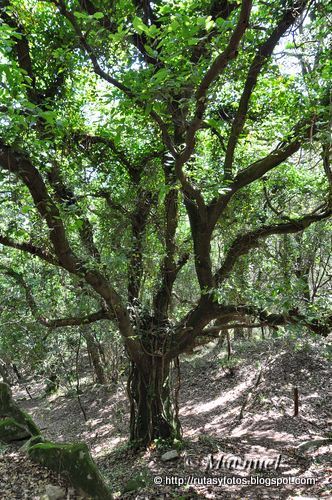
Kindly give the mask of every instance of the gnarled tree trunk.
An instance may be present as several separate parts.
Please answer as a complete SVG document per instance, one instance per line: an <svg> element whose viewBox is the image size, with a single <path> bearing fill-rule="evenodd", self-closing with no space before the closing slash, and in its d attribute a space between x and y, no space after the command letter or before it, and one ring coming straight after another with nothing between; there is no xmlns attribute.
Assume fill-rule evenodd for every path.
<svg viewBox="0 0 332 500"><path fill-rule="evenodd" d="M177 409L177 389L173 387L172 383L171 362L166 360L164 356L148 355L139 366L132 362L127 386L130 403L130 441L137 446L145 446L157 439L172 439L181 437L181 432Z"/></svg>

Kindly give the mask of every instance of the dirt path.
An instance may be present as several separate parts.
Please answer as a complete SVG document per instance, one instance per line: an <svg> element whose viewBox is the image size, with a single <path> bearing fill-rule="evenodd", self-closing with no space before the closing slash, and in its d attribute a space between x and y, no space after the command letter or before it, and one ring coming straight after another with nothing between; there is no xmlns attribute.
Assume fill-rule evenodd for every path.
<svg viewBox="0 0 332 500"><path fill-rule="evenodd" d="M33 400L22 400L26 395L22 389L15 392L22 406L28 410L50 439L61 441L84 440L88 445L99 466L110 483L116 496L123 498L244 498L248 499L293 498L300 495L312 498L332 498L332 446L327 444L301 453L295 449L302 442L325 438L331 431L332 399L331 366L324 357L324 344L318 342L310 346L278 341L255 344L239 345L235 353L240 362L233 376L221 368L219 360L210 353L182 363L181 415L184 437L184 445L177 460L165 463L160 460L161 451L153 448L139 455L133 455L126 445L128 422L128 407L123 385L114 392L101 387L85 387L81 398L89 420L84 421L76 398L67 396L41 398L42 388L36 384L32 389ZM219 480L238 482L247 480L266 483L243 485L192 484L179 486L175 484L155 486L152 481L154 476L164 476L210 478L210 482ZM230 458L242 459L280 459L280 468L266 471L229 470ZM128 479L137 477L144 486L134 493L119 494ZM316 482L312 485L299 484L267 485L280 477L303 483L310 477ZM300 396L300 415L293 417L293 386L298 387ZM205 471L206 464L210 459L224 458L221 469ZM240 409L251 390L252 392L243 411L243 419L239 420ZM254 386L261 371L259 385Z"/></svg>

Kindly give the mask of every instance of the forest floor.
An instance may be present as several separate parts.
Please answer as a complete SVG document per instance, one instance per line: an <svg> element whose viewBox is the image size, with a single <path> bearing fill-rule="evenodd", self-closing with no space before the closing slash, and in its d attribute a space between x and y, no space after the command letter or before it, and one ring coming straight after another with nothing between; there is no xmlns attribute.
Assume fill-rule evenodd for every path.
<svg viewBox="0 0 332 500"><path fill-rule="evenodd" d="M157 446L139 454L134 454L127 445L129 421L124 382L113 390L90 384L88 378L83 380L81 400L89 420L85 422L76 397L71 394L44 396L42 383L30 384L32 399L28 398L23 387L15 387L13 392L21 407L28 411L43 430L44 436L55 441L83 441L87 443L100 469L111 486L115 498L160 499L189 499L193 498L226 499L255 499L332 498L332 447L330 442L303 449L297 447L302 443L332 437L332 388L331 365L326 356L328 347L323 340L304 342L277 339L254 342L244 341L233 346L234 369L231 373L223 361L225 353L219 354L212 348L181 361L180 419L182 423L184 440L177 459L165 462L160 459L164 451ZM48 483L66 487L65 483L25 459L24 463L19 451L8 450L2 454L0 449L0 472L5 469L6 475L0 478L0 498L13 499L25 498L29 499L40 498ZM273 460L270 470L255 470L241 467L231 468L236 456L241 460L250 459ZM299 415L294 417L293 387L299 388ZM25 480L23 476L30 468L39 486L29 490L31 481ZM1 496L1 485L7 481L11 488ZM67 499L77 498L73 491L67 490ZM19 464L15 469L7 465L14 460ZM272 484L276 479L283 480L283 485ZM191 484L176 484L188 478ZM228 484L212 484L220 480ZM206 471L207 464L214 466ZM218 467L216 461L223 457ZM275 469L275 459L280 466ZM132 487L137 489L123 493Z"/></svg>

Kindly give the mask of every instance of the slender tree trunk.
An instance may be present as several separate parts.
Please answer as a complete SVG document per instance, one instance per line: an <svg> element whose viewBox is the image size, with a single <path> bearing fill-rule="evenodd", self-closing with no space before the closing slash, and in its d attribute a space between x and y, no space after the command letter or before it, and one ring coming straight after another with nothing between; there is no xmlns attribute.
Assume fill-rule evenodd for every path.
<svg viewBox="0 0 332 500"><path fill-rule="evenodd" d="M234 329L234 340L238 341L239 340L243 340L244 338L244 328L242 327L237 327L235 328Z"/></svg>
<svg viewBox="0 0 332 500"><path fill-rule="evenodd" d="M1 360L0 361L0 375L5 383L9 385L11 385L11 381L8 369L7 364Z"/></svg>
<svg viewBox="0 0 332 500"><path fill-rule="evenodd" d="M96 342L92 334L88 329L84 329L83 333L86 341L88 353L91 360L96 378L96 382L103 385L108 382L104 367L101 359L99 347Z"/></svg>
<svg viewBox="0 0 332 500"><path fill-rule="evenodd" d="M127 387L130 404L130 441L138 447L147 445L156 439L167 439L180 438L180 426L178 416L176 410L177 406L174 402L174 391L172 390L171 371L171 363L160 356L151 356L147 355L143 367L132 363Z"/></svg>
<svg viewBox="0 0 332 500"><path fill-rule="evenodd" d="M261 326L261 337L263 341L265 338L265 327L263 326Z"/></svg>
<svg viewBox="0 0 332 500"><path fill-rule="evenodd" d="M19 383L22 379L22 377L15 363L12 363L12 368L17 378L17 379Z"/></svg>

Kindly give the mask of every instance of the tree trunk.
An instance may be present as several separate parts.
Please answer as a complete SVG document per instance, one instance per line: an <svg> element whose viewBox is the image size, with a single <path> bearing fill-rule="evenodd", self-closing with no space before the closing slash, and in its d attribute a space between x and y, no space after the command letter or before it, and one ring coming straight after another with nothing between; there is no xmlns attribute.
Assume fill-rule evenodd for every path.
<svg viewBox="0 0 332 500"><path fill-rule="evenodd" d="M176 400L178 390L173 390L172 384L171 367L171 363L167 361L161 356L151 356L147 355L143 363L139 365L132 363L127 386L130 403L130 440L136 447L145 447L157 439L167 440L181 437L181 430L177 412L177 404Z"/></svg>
<svg viewBox="0 0 332 500"><path fill-rule="evenodd" d="M7 364L2 360L0 360L0 375L2 378L4 383L8 384L10 387L11 383L11 379L9 373Z"/></svg>
<svg viewBox="0 0 332 500"><path fill-rule="evenodd" d="M235 328L234 329L234 340L238 341L239 340L243 340L244 338L244 328L242 327L237 327Z"/></svg>
<svg viewBox="0 0 332 500"><path fill-rule="evenodd" d="M104 367L101 358L99 348L91 332L84 328L83 334L86 341L87 347L88 352L91 360L96 378L96 382L103 385L108 382Z"/></svg>

